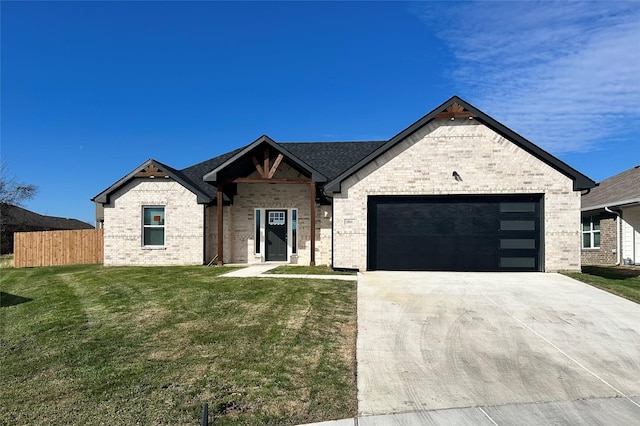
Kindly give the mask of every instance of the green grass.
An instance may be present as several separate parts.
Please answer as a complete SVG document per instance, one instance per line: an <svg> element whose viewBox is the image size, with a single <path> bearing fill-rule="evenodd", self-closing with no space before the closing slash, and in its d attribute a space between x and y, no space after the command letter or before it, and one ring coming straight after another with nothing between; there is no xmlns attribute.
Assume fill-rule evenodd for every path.
<svg viewBox="0 0 640 426"><path fill-rule="evenodd" d="M636 267L617 267L595 266L584 266L581 273L566 273L568 276L612 293L624 297L637 303L640 303L640 268Z"/></svg>
<svg viewBox="0 0 640 426"><path fill-rule="evenodd" d="M97 265L3 270L0 276L1 301L0 316L0 424L104 425L199 425L203 404L208 403L211 423L216 425L295 424L349 417L356 414L355 371L355 283L333 280L312 280L233 278L218 277L228 268L184 267L102 267Z"/></svg>
<svg viewBox="0 0 640 426"><path fill-rule="evenodd" d="M354 271L336 271L326 266L314 266L292 265L282 265L270 270L265 273L270 274L289 274L312 275L354 275L357 273Z"/></svg>

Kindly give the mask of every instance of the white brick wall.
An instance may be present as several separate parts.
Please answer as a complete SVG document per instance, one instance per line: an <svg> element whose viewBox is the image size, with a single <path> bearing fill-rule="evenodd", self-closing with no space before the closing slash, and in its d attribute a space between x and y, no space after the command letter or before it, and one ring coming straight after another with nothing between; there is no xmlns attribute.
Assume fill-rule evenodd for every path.
<svg viewBox="0 0 640 426"><path fill-rule="evenodd" d="M480 123L472 120L434 120L342 183L341 193L334 196L334 267L366 269L367 219L367 196L372 195L434 195L457 194L512 194L531 193L544 194L544 248L545 270L580 270L580 193L572 190L573 181L562 174ZM456 170L463 180L458 182L451 176Z"/></svg>
<svg viewBox="0 0 640 426"><path fill-rule="evenodd" d="M256 208L265 209L298 209L298 264L308 265L310 261L310 184L278 184L256 183L239 183L232 206L225 206L223 212L224 242L223 263L259 263L264 261L263 255L255 256L255 221L254 214ZM331 239L331 221L330 206L316 206L316 222L315 226L316 244L316 265L330 264ZM217 211L216 206L207 207L207 258L209 262L217 253ZM299 173L282 161L273 178L293 178L300 177ZM249 177L258 177L256 172Z"/></svg>
<svg viewBox="0 0 640 426"><path fill-rule="evenodd" d="M195 195L178 183L169 179L160 178L135 179L111 195L110 202L104 209L104 265L170 265L203 264L204 207L198 204ZM165 247L150 249L142 246L142 206L165 206Z"/></svg>

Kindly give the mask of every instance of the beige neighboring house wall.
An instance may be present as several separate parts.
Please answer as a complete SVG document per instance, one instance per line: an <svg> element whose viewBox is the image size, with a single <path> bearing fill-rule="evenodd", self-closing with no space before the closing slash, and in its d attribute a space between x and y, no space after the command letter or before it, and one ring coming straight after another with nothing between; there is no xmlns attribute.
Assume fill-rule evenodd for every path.
<svg viewBox="0 0 640 426"><path fill-rule="evenodd" d="M580 269L580 191L573 191L573 181L566 176L476 120L450 120L436 119L412 134L343 182L340 193L334 194L334 267L367 270L367 196L375 195L543 194L544 240L544 270L551 271ZM452 179L452 171L457 171L463 181Z"/></svg>
<svg viewBox="0 0 640 426"><path fill-rule="evenodd" d="M622 209L621 232L621 251L622 263L629 262L633 264L640 265L640 206L635 206Z"/></svg>
<svg viewBox="0 0 640 426"><path fill-rule="evenodd" d="M160 178L137 178L126 184L111 195L109 204L104 205L104 265L199 265L203 263L204 207L198 204L195 195L180 184L170 179ZM165 245L161 247L143 247L142 210L144 206L165 206Z"/></svg>

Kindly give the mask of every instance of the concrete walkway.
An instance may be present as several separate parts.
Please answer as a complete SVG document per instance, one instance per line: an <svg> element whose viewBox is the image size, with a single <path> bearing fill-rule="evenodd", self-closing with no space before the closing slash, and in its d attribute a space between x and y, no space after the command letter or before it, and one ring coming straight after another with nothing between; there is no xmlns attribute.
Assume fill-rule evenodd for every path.
<svg viewBox="0 0 640 426"><path fill-rule="evenodd" d="M357 280L357 275L340 275L336 274L332 275L297 274L268 274L267 271L277 268L281 264L258 264L256 265L252 265L221 275L224 277L249 277L272 278L291 278L314 279L329 279L336 280L353 281Z"/></svg>

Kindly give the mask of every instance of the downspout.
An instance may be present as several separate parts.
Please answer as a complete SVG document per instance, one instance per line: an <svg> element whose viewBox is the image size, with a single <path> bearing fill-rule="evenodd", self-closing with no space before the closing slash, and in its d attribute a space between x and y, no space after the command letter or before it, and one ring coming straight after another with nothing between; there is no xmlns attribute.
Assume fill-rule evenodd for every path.
<svg viewBox="0 0 640 426"><path fill-rule="evenodd" d="M616 266L619 266L621 263L621 243L620 239L621 227L621 215L618 213L610 209L609 207L605 206L604 209L608 213L616 215Z"/></svg>

